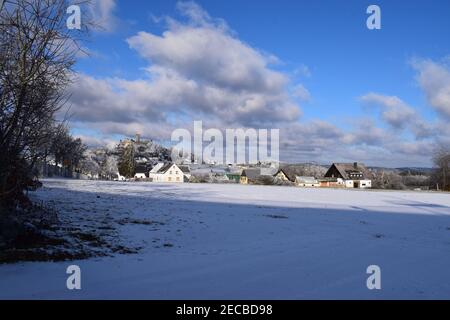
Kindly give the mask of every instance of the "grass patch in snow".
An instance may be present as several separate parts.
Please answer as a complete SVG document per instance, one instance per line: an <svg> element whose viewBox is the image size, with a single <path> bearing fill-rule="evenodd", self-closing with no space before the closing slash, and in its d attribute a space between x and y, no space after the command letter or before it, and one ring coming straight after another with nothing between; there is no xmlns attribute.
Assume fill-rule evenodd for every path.
<svg viewBox="0 0 450 320"><path fill-rule="evenodd" d="M266 217L274 219L288 219L288 217L283 215L269 214L267 215L263 215Z"/></svg>

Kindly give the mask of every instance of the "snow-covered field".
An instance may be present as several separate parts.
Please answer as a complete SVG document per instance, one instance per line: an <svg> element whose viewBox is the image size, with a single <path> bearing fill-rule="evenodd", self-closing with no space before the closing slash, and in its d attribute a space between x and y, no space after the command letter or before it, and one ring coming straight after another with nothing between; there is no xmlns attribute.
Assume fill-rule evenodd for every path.
<svg viewBox="0 0 450 320"><path fill-rule="evenodd" d="M407 299L450 298L450 195L441 193L360 191L356 190L304 189L289 187L200 184L168 184L101 182L56 179L45 181L44 187L31 196L35 199L41 199L60 209L62 219L86 228L97 228L103 223L115 224L116 230L113 236L133 247L140 248L138 254L119 254L109 257L67 262L35 262L0 265L0 298L72 299L121 298L166 299L301 299L318 298ZM71 291L66 288L66 268L72 264L80 265L82 289ZM368 265L378 265L381 269L381 290L368 290L366 284ZM136 220L149 223L119 223Z"/></svg>

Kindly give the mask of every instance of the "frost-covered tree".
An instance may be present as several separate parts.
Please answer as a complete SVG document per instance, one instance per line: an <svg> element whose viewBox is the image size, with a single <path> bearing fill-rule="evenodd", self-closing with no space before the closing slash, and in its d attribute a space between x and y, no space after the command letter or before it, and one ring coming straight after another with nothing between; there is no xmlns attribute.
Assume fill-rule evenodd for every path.
<svg viewBox="0 0 450 320"><path fill-rule="evenodd" d="M107 179L111 179L116 176L119 171L117 161L114 155L106 155L101 167L102 171L102 175L106 177Z"/></svg>
<svg viewBox="0 0 450 320"><path fill-rule="evenodd" d="M389 189L398 190L407 189L403 182L402 176L395 170L391 170L380 169L372 171L373 176L372 187L375 189Z"/></svg>

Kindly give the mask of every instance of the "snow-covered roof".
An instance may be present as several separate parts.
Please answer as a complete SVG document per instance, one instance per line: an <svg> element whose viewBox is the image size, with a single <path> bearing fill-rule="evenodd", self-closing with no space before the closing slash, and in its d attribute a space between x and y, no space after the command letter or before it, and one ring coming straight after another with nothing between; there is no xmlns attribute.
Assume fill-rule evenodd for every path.
<svg viewBox="0 0 450 320"><path fill-rule="evenodd" d="M168 170L174 166L175 166L181 171L185 174L189 174L190 172L189 166L183 165L178 165L172 162L164 163L160 162L162 163L158 163L150 172L151 173L156 173L163 174L167 172Z"/></svg>
<svg viewBox="0 0 450 320"><path fill-rule="evenodd" d="M165 164L161 162L157 164L152 168L152 171L151 169L150 173L157 173L164 165Z"/></svg>
<svg viewBox="0 0 450 320"><path fill-rule="evenodd" d="M168 171L174 164L172 163L167 163L163 165L158 171L158 173L164 173Z"/></svg>

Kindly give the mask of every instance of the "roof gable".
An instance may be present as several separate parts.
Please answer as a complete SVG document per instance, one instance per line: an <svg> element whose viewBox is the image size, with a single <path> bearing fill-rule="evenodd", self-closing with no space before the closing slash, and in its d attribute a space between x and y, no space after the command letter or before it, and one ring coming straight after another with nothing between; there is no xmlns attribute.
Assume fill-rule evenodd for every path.
<svg viewBox="0 0 450 320"><path fill-rule="evenodd" d="M289 171L285 169L279 169L275 175L273 176L278 176L279 174L283 174L289 181L294 182L296 178L295 174L291 172L287 172Z"/></svg>

